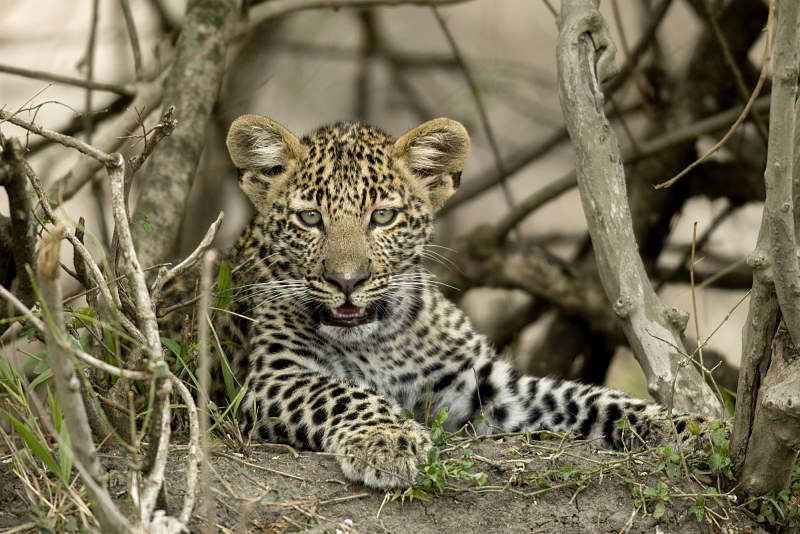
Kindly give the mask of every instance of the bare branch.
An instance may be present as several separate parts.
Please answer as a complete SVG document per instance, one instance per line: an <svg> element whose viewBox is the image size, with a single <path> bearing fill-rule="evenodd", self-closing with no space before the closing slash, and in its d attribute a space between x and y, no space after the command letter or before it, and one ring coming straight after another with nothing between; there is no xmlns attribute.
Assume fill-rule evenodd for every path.
<svg viewBox="0 0 800 534"><path fill-rule="evenodd" d="M129 85L122 85L93 81L47 72L6 65L0 65L0 72L66 85L109 92L124 96L132 97L136 95L137 91L135 86Z"/></svg>
<svg viewBox="0 0 800 534"><path fill-rule="evenodd" d="M658 298L649 282L636 245L626 193L625 177L616 137L603 113L603 96L599 88L600 81L608 76L613 62L614 47L597 6L597 0L564 0L559 21L559 36L557 55L561 108L577 154L577 175L580 194L598 264L601 281L616 313L623 321L623 329L648 379L648 389L661 402L685 412L698 412L711 416L720 416L721 404L693 367L685 365L680 333L685 326L686 313L670 312Z"/></svg>
<svg viewBox="0 0 800 534"><path fill-rule="evenodd" d="M33 315L31 311L26 305L16 298L16 296L0 284L0 295L15 307L20 313L24 315L27 321L31 323L38 331L43 332L46 330L45 324L39 319Z"/></svg>
<svg viewBox="0 0 800 534"><path fill-rule="evenodd" d="M637 151L629 150L625 152L623 159L625 164L631 164L659 154L668 149L696 138L708 132L714 131L728 124L741 112L739 108L734 108L699 121L682 128L676 128L665 134L639 144ZM575 170L544 186L519 203L496 223L494 234L485 236L495 241L499 241L505 238L509 231L542 205L556 198L569 190L577 184ZM765 96L755 102L753 109L768 109L770 97ZM533 150L535 152L549 148L548 143L556 141L555 136ZM456 203L446 203L445 208L452 207L465 200L464 196L455 198Z"/></svg>
<svg viewBox="0 0 800 534"><path fill-rule="evenodd" d="M763 217L770 234L772 268L776 292L785 324L796 346L800 346L800 268L798 261L793 198L793 171L795 127L795 103L798 90L799 54L796 46L800 35L800 3L793 1L778 1L776 5L776 23L772 71L773 77L769 139L765 174L766 194Z"/></svg>
<svg viewBox="0 0 800 534"><path fill-rule="evenodd" d="M171 135L177 125L177 122L174 117L175 106L169 106L163 114L158 123L149 130L149 136L145 135L143 137L144 147L140 154L134 157L129 159L126 176L131 176L136 173L143 163L151 154L161 140L167 136Z"/></svg>
<svg viewBox="0 0 800 534"><path fill-rule="evenodd" d="M88 274L98 289L108 309L112 311L116 320L138 341L144 343L144 337L135 325L123 314L119 312L119 296L115 285L109 285L87 248L76 236L76 230L65 224L61 220L52 209L49 198L43 187L39 178L26 161L25 166L27 175L39 200L41 208L50 220L56 223L60 221L64 224L64 234L88 269Z"/></svg>
<svg viewBox="0 0 800 534"><path fill-rule="evenodd" d="M112 208L116 230L119 238L124 267L127 273L135 301L139 326L145 338L148 355L153 361L161 359L160 341L156 318L147 287L144 274L135 251L124 203L124 184L125 164L121 155L116 154L116 166L109 166L107 169L111 182Z"/></svg>
<svg viewBox="0 0 800 534"><path fill-rule="evenodd" d="M152 300L157 303L160 299L163 288L170 281L181 276L195 265L206 253L209 249L218 231L224 216L224 212L220 212L217 218L207 231L205 235L195 250L182 261L159 278L152 291Z"/></svg>
<svg viewBox="0 0 800 534"><path fill-rule="evenodd" d="M51 130L46 129L34 123L23 120L13 114L0 109L0 120L9 122L40 136L44 137L68 147L73 148L84 154L93 158L103 165L114 165L114 157L91 145L89 145L73 137L67 136Z"/></svg>

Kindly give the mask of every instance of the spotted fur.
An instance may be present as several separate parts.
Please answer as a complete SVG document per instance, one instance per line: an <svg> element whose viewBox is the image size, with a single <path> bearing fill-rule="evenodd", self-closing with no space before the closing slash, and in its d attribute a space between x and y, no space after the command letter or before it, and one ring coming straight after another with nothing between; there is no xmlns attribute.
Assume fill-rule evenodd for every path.
<svg viewBox="0 0 800 534"><path fill-rule="evenodd" d="M427 402L430 414L448 406L447 429L454 430L482 414L477 430L566 430L609 448L623 445L619 421L626 418L640 435L648 433L647 419L658 412L658 407L609 389L551 378L524 376L499 357L486 338L476 332L463 312L439 293L434 279L423 266L436 212L456 189L469 149L469 137L461 124L448 119L435 119L394 140L383 132L362 124L341 123L321 128L301 140L268 118L248 114L234 121L228 137L229 152L239 171L239 183L256 207L256 214L234 249L233 262L241 266L235 281L240 288L236 311L255 320L239 324L246 348L233 363L250 386L241 407L243 431L255 439L287 442L299 447L336 453L345 476L377 488L411 484L431 442L422 424ZM389 224L376 224L380 218L395 213ZM412 421L401 415L403 409L415 414Z"/></svg>

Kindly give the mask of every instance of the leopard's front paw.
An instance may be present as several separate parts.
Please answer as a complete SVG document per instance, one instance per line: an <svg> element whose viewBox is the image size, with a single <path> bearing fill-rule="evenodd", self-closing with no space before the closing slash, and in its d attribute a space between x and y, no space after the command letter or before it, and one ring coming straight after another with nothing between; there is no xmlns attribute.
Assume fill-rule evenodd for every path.
<svg viewBox="0 0 800 534"><path fill-rule="evenodd" d="M424 460L431 445L428 431L420 424L412 420L404 422L364 427L344 436L338 448L340 466L347 478L363 482L367 486L378 488L386 488L412 485L416 479L417 465Z"/></svg>

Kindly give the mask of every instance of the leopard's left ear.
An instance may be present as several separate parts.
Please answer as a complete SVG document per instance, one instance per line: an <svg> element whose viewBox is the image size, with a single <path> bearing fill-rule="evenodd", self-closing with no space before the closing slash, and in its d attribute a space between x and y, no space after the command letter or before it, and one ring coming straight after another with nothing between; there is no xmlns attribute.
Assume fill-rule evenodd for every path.
<svg viewBox="0 0 800 534"><path fill-rule="evenodd" d="M394 145L395 155L421 183L427 192L435 211L439 210L450 196L456 191L460 183L460 176L470 150L470 141L468 133L462 124L454 120L446 118L437 118L416 127L399 138Z"/></svg>

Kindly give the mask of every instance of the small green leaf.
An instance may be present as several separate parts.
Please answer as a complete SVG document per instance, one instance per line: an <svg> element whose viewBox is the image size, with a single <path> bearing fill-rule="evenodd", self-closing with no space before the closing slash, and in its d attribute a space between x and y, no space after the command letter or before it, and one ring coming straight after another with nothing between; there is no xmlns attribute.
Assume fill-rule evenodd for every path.
<svg viewBox="0 0 800 534"><path fill-rule="evenodd" d="M153 228L152 223L151 223L147 214L142 214L141 221L142 226L145 232L145 233L149 234L153 232Z"/></svg>
<svg viewBox="0 0 800 534"><path fill-rule="evenodd" d="M232 271L226 262L223 259L220 264L217 278L216 291L216 302L215 307L222 309L227 309L232 299L232 288L233 284L232 277Z"/></svg>
<svg viewBox="0 0 800 534"><path fill-rule="evenodd" d="M656 519L658 519L663 516L666 510L666 506L664 502L660 501L655 504L655 507L652 516Z"/></svg>
<svg viewBox="0 0 800 534"><path fill-rule="evenodd" d="M178 358L181 358L182 354L181 345L174 340L166 337L162 337L160 338L162 345L163 345Z"/></svg>

